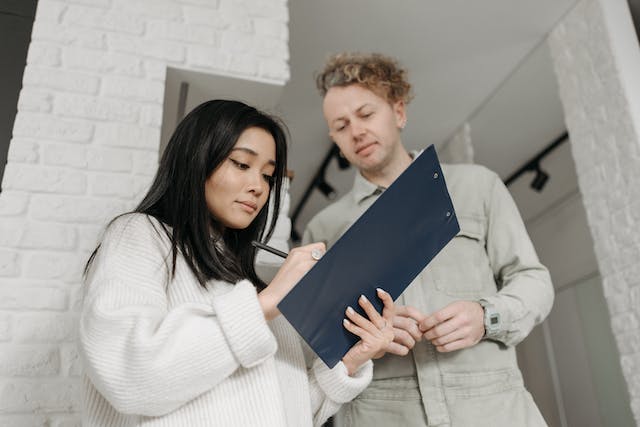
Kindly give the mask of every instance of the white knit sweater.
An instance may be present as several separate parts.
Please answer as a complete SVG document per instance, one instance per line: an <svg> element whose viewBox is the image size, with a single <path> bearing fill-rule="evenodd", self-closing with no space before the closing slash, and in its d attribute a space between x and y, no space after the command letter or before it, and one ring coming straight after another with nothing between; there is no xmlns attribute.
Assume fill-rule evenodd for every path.
<svg viewBox="0 0 640 427"><path fill-rule="evenodd" d="M307 356L295 331L282 316L267 324L262 313L254 286L246 280L235 285L211 280L206 290L200 286L182 258L178 257L176 272L172 281L167 283L167 269L171 259L169 242L156 220L141 214L131 214L118 219L108 228L86 284L80 329L79 345L85 368L84 381L83 426L288 426L292 427L318 425L338 410L340 404L351 400L367 386L371 378L372 364L368 362L351 378L342 362L330 370L317 358Z"/></svg>

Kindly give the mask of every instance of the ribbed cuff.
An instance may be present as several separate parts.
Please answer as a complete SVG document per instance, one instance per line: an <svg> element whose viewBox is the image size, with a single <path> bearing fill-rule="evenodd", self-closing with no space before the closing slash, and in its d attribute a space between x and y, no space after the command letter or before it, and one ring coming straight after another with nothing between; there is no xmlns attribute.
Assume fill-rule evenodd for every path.
<svg viewBox="0 0 640 427"><path fill-rule="evenodd" d="M248 280L243 280L235 285L234 289L227 293L216 297L214 301L213 306L224 334L236 358L243 367L249 368L261 363L266 359L274 355L277 349L277 342L267 323L258 299L255 287Z"/></svg>
<svg viewBox="0 0 640 427"><path fill-rule="evenodd" d="M348 402L352 400L362 392L371 382L373 370L373 363L369 360L356 371L353 376L349 376L347 368L342 361L337 364L330 370L320 359L315 359L313 365L313 370L319 386L330 399L340 404Z"/></svg>

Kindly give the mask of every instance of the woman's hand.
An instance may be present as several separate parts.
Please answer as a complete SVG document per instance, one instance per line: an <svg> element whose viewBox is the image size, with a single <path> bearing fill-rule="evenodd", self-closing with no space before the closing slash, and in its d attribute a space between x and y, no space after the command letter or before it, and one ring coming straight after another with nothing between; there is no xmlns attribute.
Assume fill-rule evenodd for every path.
<svg viewBox="0 0 640 427"><path fill-rule="evenodd" d="M282 265L269 285L259 293L258 297L266 319L270 320L280 315L277 305L284 297L315 264L326 251L326 247L324 243L314 243L292 249Z"/></svg>
<svg viewBox="0 0 640 427"><path fill-rule="evenodd" d="M361 338L347 353L342 360L347 368L349 375L353 375L357 370L361 366L370 359L382 357L388 347L394 341L394 336L393 319L395 315L395 305L390 295L381 289L377 289L377 294L384 304L382 315L377 312L371 303L363 295L359 298L358 303L364 310L368 317L368 319L358 313L350 307L346 308L346 317L343 322L346 329Z"/></svg>

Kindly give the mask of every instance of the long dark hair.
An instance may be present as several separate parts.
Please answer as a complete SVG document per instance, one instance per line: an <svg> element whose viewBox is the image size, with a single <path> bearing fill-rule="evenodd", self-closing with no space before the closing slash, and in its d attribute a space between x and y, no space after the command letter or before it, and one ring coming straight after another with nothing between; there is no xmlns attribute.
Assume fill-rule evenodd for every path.
<svg viewBox="0 0 640 427"><path fill-rule="evenodd" d="M159 220L172 244L172 260L169 279L175 274L177 256L180 252L202 287L206 287L206 282L211 279L222 280L233 283L246 278L261 290L267 285L257 276L254 267L256 248L251 244L252 240L265 240L271 237L278 217L283 179L286 169L287 153L285 127L277 119L241 102L225 100L214 100L203 103L190 112L177 126L163 154L154 180L146 195L133 212L144 213ZM232 229L221 225L208 210L205 197L205 182L220 164L225 161L242 133L250 127L258 127L270 133L275 141L276 153L274 178L271 182L269 201L246 229ZM269 204L273 207L271 220L265 234ZM86 274L100 246L98 246L89 259L85 270ZM223 230L221 234L212 239L212 230Z"/></svg>

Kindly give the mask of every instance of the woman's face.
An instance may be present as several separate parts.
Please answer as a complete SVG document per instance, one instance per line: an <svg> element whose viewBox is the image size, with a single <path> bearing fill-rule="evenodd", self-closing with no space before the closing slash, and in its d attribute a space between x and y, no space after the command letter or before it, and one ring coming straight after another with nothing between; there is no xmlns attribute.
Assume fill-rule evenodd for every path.
<svg viewBox="0 0 640 427"><path fill-rule="evenodd" d="M271 134L262 128L252 127L245 130L240 136L229 155L214 171L205 182L205 197L208 208L212 215L224 226L235 229L245 229L254 220L269 198L270 185L275 169L275 141Z"/></svg>
<svg viewBox="0 0 640 427"><path fill-rule="evenodd" d="M338 146L345 157L362 172L378 173L395 160L401 152L400 129L406 120L404 103L400 101L391 104L384 99L368 89L356 84L342 87L338 86L329 89L323 100L323 112L329 128L330 137Z"/></svg>

